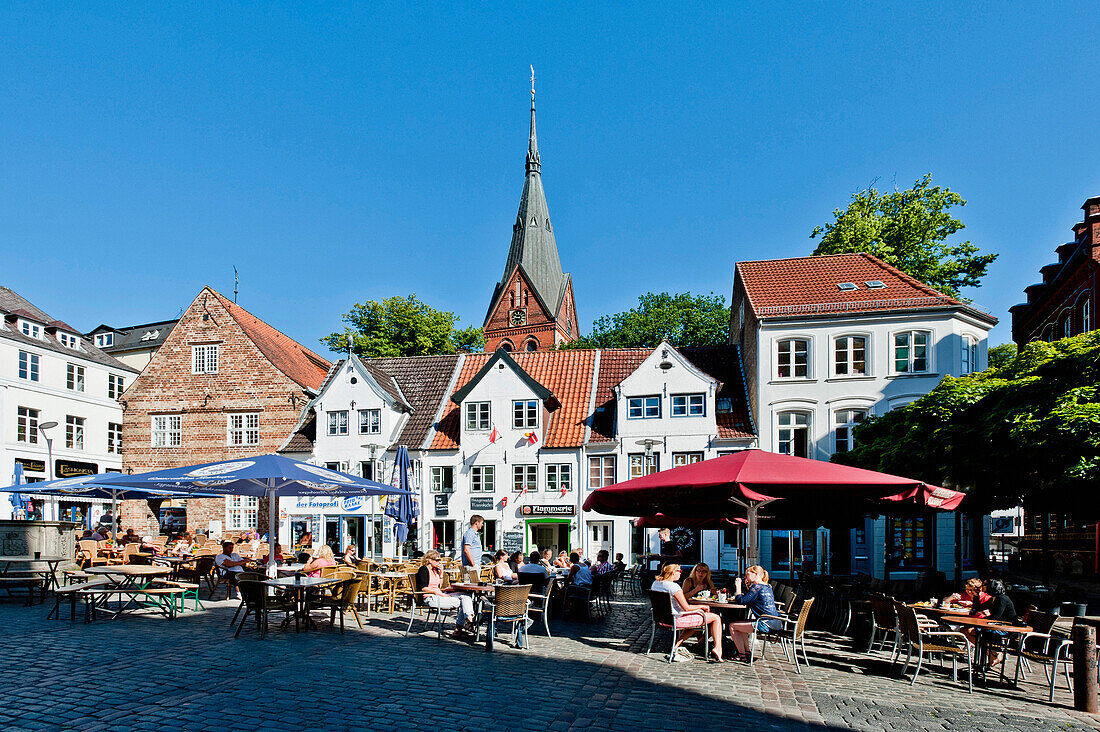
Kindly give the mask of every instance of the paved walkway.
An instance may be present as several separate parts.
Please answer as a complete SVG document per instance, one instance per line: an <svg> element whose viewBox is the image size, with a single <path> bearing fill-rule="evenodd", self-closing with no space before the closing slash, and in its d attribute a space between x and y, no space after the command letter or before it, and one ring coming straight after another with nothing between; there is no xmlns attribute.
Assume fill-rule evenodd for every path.
<svg viewBox="0 0 1100 732"><path fill-rule="evenodd" d="M320 631L300 634L276 629L261 643L250 626L234 641L228 622L236 603L218 602L172 621L144 615L87 624L45 620L49 606L21 607L19 601L0 604L5 672L0 697L0 729L7 731L47 729L199 732L253 730L591 730L819 729L904 730L914 729L1051 730L1100 729L1100 721L1071 710L1069 692L1059 689L1054 706L1046 704L1042 672L1037 669L1020 689L976 689L972 695L937 669L922 675L914 688L891 672L886 654L871 658L818 632L808 645L812 667L799 677L777 651L751 668L744 664L665 663L660 655L644 656L649 634L645 608L636 600L615 603L610 617L590 623L552 623L553 639L533 633L529 652L499 646L495 653L428 633L402 638L406 617L373 616L363 631L352 625L343 636L323 623ZM668 636L658 636L658 647L667 649Z"/></svg>

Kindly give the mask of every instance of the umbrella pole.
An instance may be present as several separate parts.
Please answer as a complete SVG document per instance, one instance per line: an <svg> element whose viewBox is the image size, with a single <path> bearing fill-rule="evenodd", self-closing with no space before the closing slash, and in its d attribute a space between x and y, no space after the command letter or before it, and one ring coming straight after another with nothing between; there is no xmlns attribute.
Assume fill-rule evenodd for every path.
<svg viewBox="0 0 1100 732"><path fill-rule="evenodd" d="M747 508L747 530L748 534L747 541L747 566L755 565L759 562L758 549L758 524L757 507L756 502L751 502Z"/></svg>
<svg viewBox="0 0 1100 732"><path fill-rule="evenodd" d="M787 540L788 546L788 580L793 586L794 578L794 568L793 553L794 543L792 530L788 530L788 535Z"/></svg>
<svg viewBox="0 0 1100 732"><path fill-rule="evenodd" d="M277 576L277 572L275 568L276 556L275 548L278 541L278 528L277 524L278 514L278 492L273 488L269 487L267 491L267 495L269 503L269 520L268 543L269 550L266 573L269 577L273 577Z"/></svg>

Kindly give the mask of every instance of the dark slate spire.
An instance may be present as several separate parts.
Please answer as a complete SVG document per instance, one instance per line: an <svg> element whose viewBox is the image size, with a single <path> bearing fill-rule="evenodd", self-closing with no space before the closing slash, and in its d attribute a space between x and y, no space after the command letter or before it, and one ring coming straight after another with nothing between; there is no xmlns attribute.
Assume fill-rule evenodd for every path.
<svg viewBox="0 0 1100 732"><path fill-rule="evenodd" d="M515 267L521 265L539 297L552 314L556 316L564 293L565 276L562 270L541 178L541 167L536 135L534 93L534 77L532 72L532 93L529 147L526 159L526 176L505 269L498 291L506 285Z"/></svg>

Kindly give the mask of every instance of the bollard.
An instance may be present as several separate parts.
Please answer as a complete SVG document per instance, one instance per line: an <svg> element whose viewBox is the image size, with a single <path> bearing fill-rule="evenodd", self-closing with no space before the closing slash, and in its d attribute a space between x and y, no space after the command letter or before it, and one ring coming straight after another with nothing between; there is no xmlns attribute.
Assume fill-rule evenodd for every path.
<svg viewBox="0 0 1100 732"><path fill-rule="evenodd" d="M1100 712L1100 700L1098 696L1096 628L1076 622L1072 632L1073 682L1074 709L1094 714Z"/></svg>

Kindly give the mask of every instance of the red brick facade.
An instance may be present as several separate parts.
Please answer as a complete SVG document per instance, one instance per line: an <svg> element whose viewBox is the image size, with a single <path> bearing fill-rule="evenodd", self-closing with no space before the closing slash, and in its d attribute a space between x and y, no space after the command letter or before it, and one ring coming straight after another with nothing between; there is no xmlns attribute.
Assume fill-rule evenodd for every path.
<svg viewBox="0 0 1100 732"><path fill-rule="evenodd" d="M571 280L567 281L565 293L557 316L550 312L542 304L522 271L516 267L506 286L502 290L493 310L485 325L486 352L491 353L501 347L514 352L551 349L554 345L574 341L579 333ZM523 325L515 325L513 318L518 311L523 314ZM558 303L550 303L547 307L553 307Z"/></svg>
<svg viewBox="0 0 1100 732"><path fill-rule="evenodd" d="M204 287L136 381L124 392L123 469L134 473L275 452L296 427L300 412L324 377L327 362L224 299L211 289ZM243 319L246 315L254 337L259 326L297 347L317 361L315 383L299 383L277 367L233 315ZM226 526L226 501L219 498L187 500L187 524L190 531L206 531L211 519ZM123 527L159 534L155 512L161 501L127 501L122 508ZM248 446L228 446L228 419L234 413L259 413L259 442ZM180 415L181 434L179 447L152 447L152 415ZM192 345L218 344L217 373L193 374ZM266 531L266 506L258 508L259 531ZM305 382L313 379L306 365L304 378L300 370L296 375ZM303 354L295 354L301 365ZM295 370L283 362L285 370Z"/></svg>

